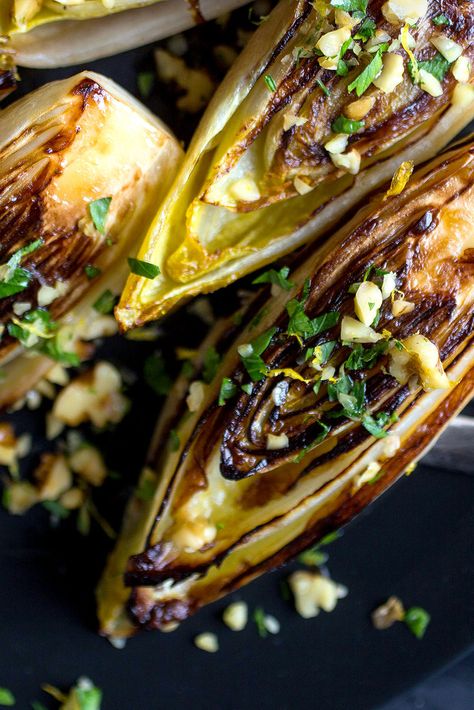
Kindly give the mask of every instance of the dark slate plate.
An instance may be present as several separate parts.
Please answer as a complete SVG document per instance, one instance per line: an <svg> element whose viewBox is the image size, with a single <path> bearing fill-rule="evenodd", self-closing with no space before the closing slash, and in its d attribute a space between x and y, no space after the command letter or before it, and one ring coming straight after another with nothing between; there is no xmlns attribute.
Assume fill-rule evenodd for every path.
<svg viewBox="0 0 474 710"><path fill-rule="evenodd" d="M153 710L185 708L196 710L291 709L352 710L373 708L412 687L474 646L474 563L471 550L474 533L474 477L420 466L409 478L405 478L346 529L343 537L331 545L329 565L333 578L349 587L349 596L332 612L304 622L279 595L279 586L289 569L273 572L233 597L246 599L251 608L261 605L281 621L281 634L261 640L251 622L243 633L231 633L218 619L229 600L214 604L171 634L142 634L120 651L96 635L93 590L109 545L97 529L85 540L66 523L60 530L50 530L46 512L37 508L21 519L0 512L0 606L2 613L0 656L0 685L13 689L19 709L28 708L32 699L48 700L39 689L44 681L66 688L80 675L89 675L104 691L104 710ZM134 383L129 391L135 405L132 413L116 431L100 439L109 463L133 483L139 470L160 402L142 383ZM407 606L422 605L433 617L424 639L418 642L401 623L382 633L372 629L369 612L393 593L401 597ZM144 48L82 67L102 71L137 95L136 72L152 68L152 50ZM125 366L135 365L152 349L150 345L114 341L105 348L107 357ZM54 71L23 70L18 96L50 80L71 75L73 68ZM114 524L118 522L125 497L122 484L116 484L103 493L101 504ZM170 104L155 92L147 103L186 138L193 121L175 123ZM195 649L192 638L205 629L218 633L222 650L213 656ZM44 432L41 412L15 414L16 431ZM192 344L194 335L178 316L169 329L188 333L186 344ZM173 346L165 339L164 351Z"/></svg>

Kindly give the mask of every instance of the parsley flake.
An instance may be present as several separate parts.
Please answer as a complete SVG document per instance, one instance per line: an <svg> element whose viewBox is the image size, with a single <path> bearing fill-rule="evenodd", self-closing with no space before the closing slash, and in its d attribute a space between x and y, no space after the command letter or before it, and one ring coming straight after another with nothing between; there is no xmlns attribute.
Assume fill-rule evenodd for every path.
<svg viewBox="0 0 474 710"><path fill-rule="evenodd" d="M383 48L379 48L370 62L365 68L348 86L348 91L351 92L355 90L357 97L361 97L369 87L373 81L380 73L383 67L382 54L384 50Z"/></svg>
<svg viewBox="0 0 474 710"><path fill-rule="evenodd" d="M216 374L221 362L221 358L220 356L214 347L209 347L204 355L203 370L202 376L204 381L208 384L213 380Z"/></svg>
<svg viewBox="0 0 474 710"><path fill-rule="evenodd" d="M405 612L403 620L413 634L419 639L423 638L431 619L430 614L424 609L420 607L412 607Z"/></svg>
<svg viewBox="0 0 474 710"><path fill-rule="evenodd" d="M93 305L94 310L104 315L110 314L113 310L115 305L116 300L116 296L108 289L106 289L97 300Z"/></svg>
<svg viewBox="0 0 474 710"><path fill-rule="evenodd" d="M264 81L269 91L274 92L275 92L277 87L273 78L271 75L265 75L264 77Z"/></svg>
<svg viewBox="0 0 474 710"><path fill-rule="evenodd" d="M364 127L365 122L346 118L345 116L341 115L331 124L331 130L335 133L353 134Z"/></svg>
<svg viewBox="0 0 474 710"><path fill-rule="evenodd" d="M105 226L107 217L110 207L112 197L105 197L96 200L89 203L88 207L91 218L95 228L102 234L105 234Z"/></svg>
<svg viewBox="0 0 474 710"><path fill-rule="evenodd" d="M150 262L131 257L129 257L128 262L131 272L136 275L148 279L152 280L156 278L161 272L160 267Z"/></svg>
<svg viewBox="0 0 474 710"><path fill-rule="evenodd" d="M224 377L222 381L219 393L218 402L218 406L223 406L227 400L231 398L235 395L237 391L237 387L230 378Z"/></svg>
<svg viewBox="0 0 474 710"><path fill-rule="evenodd" d="M267 284L269 283L278 286L284 290L288 291L292 289L295 284L287 278L290 272L289 267L283 267L278 271L271 269L260 275L252 281L252 284Z"/></svg>
<svg viewBox="0 0 474 710"><path fill-rule="evenodd" d="M159 395L166 395L170 391L172 384L172 380L166 371L164 358L160 354L156 353L146 358L144 366L144 377L147 384Z"/></svg>

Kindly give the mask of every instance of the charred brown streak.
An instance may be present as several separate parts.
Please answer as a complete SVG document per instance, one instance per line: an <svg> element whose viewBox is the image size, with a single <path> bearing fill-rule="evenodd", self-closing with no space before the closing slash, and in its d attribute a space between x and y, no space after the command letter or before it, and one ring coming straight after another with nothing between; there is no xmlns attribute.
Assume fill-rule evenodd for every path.
<svg viewBox="0 0 474 710"><path fill-rule="evenodd" d="M148 600L142 598L143 596L139 590L133 590L130 597L127 607L129 615L135 624L145 629L157 629L161 628L167 624L182 621L189 617L197 608L195 604L189 600L184 601L178 599L168 600L166 606L153 604Z"/></svg>
<svg viewBox="0 0 474 710"><path fill-rule="evenodd" d="M200 0L187 0L187 2L195 24L202 24L206 21L201 11L200 4Z"/></svg>
<svg viewBox="0 0 474 710"><path fill-rule="evenodd" d="M82 96L82 102L81 113L85 110L89 101L91 97L98 96L105 96L105 92L96 82L91 79L86 78L81 81L72 91L72 95L78 96Z"/></svg>

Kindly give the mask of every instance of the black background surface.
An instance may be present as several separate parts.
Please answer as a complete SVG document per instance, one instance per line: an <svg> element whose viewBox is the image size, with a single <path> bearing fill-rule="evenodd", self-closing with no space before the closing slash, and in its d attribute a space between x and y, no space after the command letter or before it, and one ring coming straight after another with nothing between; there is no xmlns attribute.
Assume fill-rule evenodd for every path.
<svg viewBox="0 0 474 710"><path fill-rule="evenodd" d="M319 708L323 710L369 709L377 706L416 684L469 649L474 642L474 567L472 544L474 529L474 477L419 466L346 529L342 538L331 545L329 566L333 579L348 586L349 594L330 615L323 612L316 619L304 621L279 594L279 584L289 569L275 571L231 598L244 598L253 609L258 604L281 621L281 634L261 640L251 622L242 633L231 633L218 618L229 600L218 602L170 634L143 634L119 651L95 634L93 589L108 546L98 531L84 541L67 524L59 530L49 529L46 512L37 508L21 519L0 512L0 607L2 611L0 655L0 685L10 688L16 695L18 708L28 708L30 700L39 699L48 706L48 698L38 689L44 681L67 689L80 675L89 675L104 691L104 710L154 710L184 708L207 710L254 708ZM159 406L157 398L139 382L129 388L134 405L133 415L101 441L109 462L132 482L137 476ZM372 629L369 611L394 593L408 605L423 605L433 617L424 640L416 640L401 623L383 633ZM84 66L111 76L137 96L136 71L153 67L150 47ZM106 348L113 362L133 366L150 351L150 345L114 342ZM52 79L72 75L74 68L54 71L23 70L19 95ZM211 656L194 648L192 638L204 630L218 633L221 651ZM124 496L119 486L103 494L112 522L117 523ZM42 416L22 412L14 416L18 431L42 431ZM148 104L176 129L170 107L154 92ZM178 317L172 330L185 332Z"/></svg>

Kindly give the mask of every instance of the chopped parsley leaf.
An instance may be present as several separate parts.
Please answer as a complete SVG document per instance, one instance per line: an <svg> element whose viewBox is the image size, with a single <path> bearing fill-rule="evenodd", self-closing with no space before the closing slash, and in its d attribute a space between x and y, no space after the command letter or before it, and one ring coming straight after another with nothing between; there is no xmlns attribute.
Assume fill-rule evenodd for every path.
<svg viewBox="0 0 474 710"><path fill-rule="evenodd" d="M357 97L361 97L369 87L374 79L379 75L383 67L382 54L385 48L379 48L370 62L365 68L348 86L348 91L351 92L355 90Z"/></svg>
<svg viewBox="0 0 474 710"><path fill-rule="evenodd" d="M319 78L316 80L318 85L323 92L327 97L330 96L330 91L322 81Z"/></svg>
<svg viewBox="0 0 474 710"><path fill-rule="evenodd" d="M79 706L79 710L100 710L102 698L102 691L98 688L94 686L90 687L83 687L79 684L74 690L74 694L77 700Z"/></svg>
<svg viewBox="0 0 474 710"><path fill-rule="evenodd" d="M403 620L413 634L419 639L423 638L431 619L430 614L424 609L420 607L412 607L405 612Z"/></svg>
<svg viewBox="0 0 474 710"><path fill-rule="evenodd" d="M33 701L32 700L31 705L32 710L47 710L47 709L41 702L37 701Z"/></svg>
<svg viewBox="0 0 474 710"><path fill-rule="evenodd" d="M451 21L447 16L443 14L439 14L439 15L433 18L432 21L434 24L438 26L451 25Z"/></svg>
<svg viewBox="0 0 474 710"><path fill-rule="evenodd" d="M44 240L40 238L17 250L10 258L2 270L6 267L5 272L5 279L0 282L0 298L4 298L15 294L25 290L28 286L32 277L31 273L27 270L20 267L21 260L44 244Z"/></svg>
<svg viewBox="0 0 474 710"><path fill-rule="evenodd" d="M270 75L264 75L264 81L269 91L274 92L276 91L276 85L274 80L272 76Z"/></svg>
<svg viewBox="0 0 474 710"><path fill-rule="evenodd" d="M375 364L381 355L385 354L388 349L388 342L384 340L370 347L365 348L360 344L355 344L352 352L345 362L344 366L346 370L350 370L371 369Z"/></svg>
<svg viewBox="0 0 474 710"><path fill-rule="evenodd" d="M65 519L69 517L71 511L65 508L59 501L53 500L46 500L42 501L43 507L54 517L60 519Z"/></svg>
<svg viewBox="0 0 474 710"><path fill-rule="evenodd" d="M204 355L203 370L202 376L204 381L208 384L213 380L221 362L221 358L220 356L214 347L209 347Z"/></svg>
<svg viewBox="0 0 474 710"><path fill-rule="evenodd" d="M353 134L364 127L365 123L364 121L360 121L349 119L342 115L341 115L331 124L331 130L335 133Z"/></svg>
<svg viewBox="0 0 474 710"><path fill-rule="evenodd" d="M250 352L244 355L240 354L241 360L248 374L254 382L258 381L264 378L268 369L268 367L261 357L262 353L266 350L270 343L272 338L278 329L273 327L263 333L250 343Z"/></svg>
<svg viewBox="0 0 474 710"><path fill-rule="evenodd" d="M327 545L340 538L342 535L339 530L336 530L324 536L317 544L301 553L298 557L298 561L308 566L319 566L326 563L329 557L328 554L321 550L320 548Z"/></svg>
<svg viewBox="0 0 474 710"><path fill-rule="evenodd" d="M254 611L253 616L253 620L256 624L258 635L262 638L267 637L268 633L265 620L265 613L262 607L257 607Z"/></svg>
<svg viewBox="0 0 474 710"><path fill-rule="evenodd" d="M155 491L155 484L151 478L147 478L138 487L135 492L135 496L141 500L145 502L149 501L153 498Z"/></svg>
<svg viewBox="0 0 474 710"><path fill-rule="evenodd" d="M230 378L224 377L222 381L219 393L218 402L218 406L223 406L227 400L231 398L235 395L237 391L237 387Z"/></svg>
<svg viewBox="0 0 474 710"><path fill-rule="evenodd" d="M330 4L335 8L343 10L347 12L361 12L365 14L367 10L368 0L330 0Z"/></svg>
<svg viewBox="0 0 474 710"><path fill-rule="evenodd" d="M94 310L104 315L110 314L113 310L116 302L116 296L108 289L106 289L97 300L93 305Z"/></svg>
<svg viewBox="0 0 474 710"><path fill-rule="evenodd" d="M171 451L175 451L179 450L180 444L180 439L178 434L175 429L172 429L169 434L169 446Z"/></svg>
<svg viewBox="0 0 474 710"><path fill-rule="evenodd" d="M423 69L432 75L441 82L443 81L450 67L450 63L438 52L437 52L432 59L425 61L418 61L418 69Z"/></svg>
<svg viewBox="0 0 474 710"><path fill-rule="evenodd" d="M150 72L142 72L138 73L137 78L137 83L139 92L141 97L145 99L149 98L153 87L155 77L154 72L148 71Z"/></svg>
<svg viewBox="0 0 474 710"><path fill-rule="evenodd" d="M354 36L354 40L361 40L364 42L370 39L375 35L376 25L375 21L370 18L366 17L363 21L359 26L355 35Z"/></svg>
<svg viewBox="0 0 474 710"><path fill-rule="evenodd" d="M14 695L9 689L1 687L0 690L0 706L14 706L16 701Z"/></svg>
<svg viewBox="0 0 474 710"><path fill-rule="evenodd" d="M172 380L166 371L164 358L160 354L156 353L151 355L145 360L144 367L144 377L147 384L159 395L166 395L170 391L172 384Z"/></svg>
<svg viewBox="0 0 474 710"><path fill-rule="evenodd" d="M84 271L88 279L92 280L93 279L102 273L101 269L93 265L88 264L84 267Z"/></svg>
<svg viewBox="0 0 474 710"><path fill-rule="evenodd" d="M156 278L161 272L160 267L147 261L138 259L137 258L129 257L128 262L131 272L136 275L152 280Z"/></svg>
<svg viewBox="0 0 474 710"><path fill-rule="evenodd" d="M105 226L107 217L110 207L112 197L104 197L91 202L88 205L90 215L95 228L102 234L105 234Z"/></svg>
<svg viewBox="0 0 474 710"><path fill-rule="evenodd" d="M345 76L348 74L349 70L347 65L345 61L339 58L336 70L336 74L339 76Z"/></svg>
<svg viewBox="0 0 474 710"><path fill-rule="evenodd" d="M253 384L249 383L241 386L241 388L246 394L251 395L251 394L253 390Z"/></svg>
<svg viewBox="0 0 474 710"><path fill-rule="evenodd" d="M252 281L252 284L267 284L269 283L278 286L284 290L288 291L292 289L295 284L287 278L290 272L289 267L283 267L278 271L271 269L260 275Z"/></svg>
<svg viewBox="0 0 474 710"><path fill-rule="evenodd" d="M56 361L66 366L74 366L76 367L80 365L80 357L74 351L67 351L63 349L58 337L56 336L46 340L38 347L38 351L46 355L51 359Z"/></svg>
<svg viewBox="0 0 474 710"><path fill-rule="evenodd" d="M299 453L293 460L294 463L300 463L303 458L313 449L326 438L330 430L330 427L321 421L316 421L317 425L321 428L321 431L312 442L311 444L303 448Z"/></svg>

